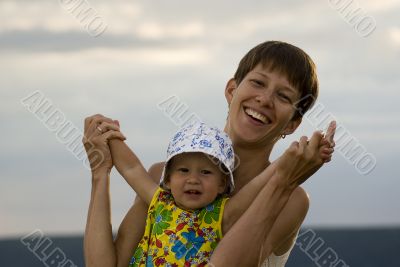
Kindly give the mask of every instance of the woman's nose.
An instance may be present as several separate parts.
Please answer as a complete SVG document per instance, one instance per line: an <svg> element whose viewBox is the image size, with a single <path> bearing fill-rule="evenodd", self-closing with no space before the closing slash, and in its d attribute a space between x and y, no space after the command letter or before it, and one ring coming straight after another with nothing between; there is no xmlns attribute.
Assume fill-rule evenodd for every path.
<svg viewBox="0 0 400 267"><path fill-rule="evenodd" d="M273 90L267 89L265 90L264 90L257 95L256 100L261 106L265 106L272 107L273 105L274 97Z"/></svg>

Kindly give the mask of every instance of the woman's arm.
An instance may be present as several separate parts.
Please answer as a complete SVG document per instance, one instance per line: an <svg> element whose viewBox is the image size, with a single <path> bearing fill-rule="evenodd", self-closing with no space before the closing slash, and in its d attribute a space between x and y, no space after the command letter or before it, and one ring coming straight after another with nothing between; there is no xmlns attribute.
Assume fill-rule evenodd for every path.
<svg viewBox="0 0 400 267"><path fill-rule="evenodd" d="M291 192L284 187L277 178L271 177L271 180L262 189L252 204L231 228L219 243L210 260L211 266L217 267L232 266L258 266L264 258L260 252L266 249L263 246L279 213L289 198ZM262 211L263 216L259 216L260 211ZM273 248L267 248L271 253Z"/></svg>
<svg viewBox="0 0 400 267"><path fill-rule="evenodd" d="M84 242L85 265L88 267L117 267L127 267L136 248L143 235L145 227L145 222L147 215L148 205L137 196L135 201L123 220L119 228L114 242L113 240L112 233L109 190L109 175L104 176L100 175L93 179L92 193L88 216ZM148 173L153 174L151 168ZM107 177L106 180L101 178Z"/></svg>
<svg viewBox="0 0 400 267"><path fill-rule="evenodd" d="M84 238L84 245L85 265L88 267L115 267L117 262L115 250L113 242L110 206L109 183L109 172L93 174L92 179L92 189L90 202L86 226Z"/></svg>
<svg viewBox="0 0 400 267"><path fill-rule="evenodd" d="M323 135L316 133L315 132L309 144L305 138L301 139L300 143L294 142L290 147L277 161L270 165L271 170L266 171L271 177L268 182L257 195L255 199L244 213L242 217L234 224L221 241L212 255L211 262L214 266L258 266L264 258L271 254L273 247L272 242L266 242L266 240L271 240L271 230L277 231L273 227L281 211L285 206L294 191L304 180L304 173L308 173L309 170L322 165L322 161L318 154L318 145ZM293 229L290 229L288 235L293 233Z"/></svg>
<svg viewBox="0 0 400 267"><path fill-rule="evenodd" d="M224 211L223 224L223 230L225 234L232 226L243 214L248 208L254 200L261 190L267 183L273 174L274 170L272 167L268 167L248 183L236 194L228 200ZM310 142L320 142L315 144L315 148L319 150L318 151L317 157L319 156L323 162L329 161L333 150L331 149L326 150L328 147L328 142L326 139L322 138L322 134L320 132L316 132L312 138ZM305 169L315 169L316 167L320 167L320 165L318 166L312 161L306 161L307 165L302 168ZM305 140L308 138L304 136L302 139ZM310 174L307 178L311 176Z"/></svg>
<svg viewBox="0 0 400 267"><path fill-rule="evenodd" d="M99 114L85 118L85 126L83 142L88 155L92 170L92 191L84 239L84 254L86 266L126 267L129 263L134 251L143 235L148 206L144 201L137 197L134 203L123 220L119 228L115 241L112 238L109 185L109 175L113 164L112 162L110 149L108 144L110 139L117 137L122 141L126 138L118 131L106 128L101 128L103 134L96 128L106 122L112 124L116 122ZM158 183L163 166L163 164L155 164L149 169L149 173L154 183Z"/></svg>

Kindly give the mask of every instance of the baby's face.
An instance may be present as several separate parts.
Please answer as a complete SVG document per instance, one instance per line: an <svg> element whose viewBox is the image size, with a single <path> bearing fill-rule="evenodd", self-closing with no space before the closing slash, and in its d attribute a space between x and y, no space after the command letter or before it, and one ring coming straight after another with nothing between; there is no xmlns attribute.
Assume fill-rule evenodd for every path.
<svg viewBox="0 0 400 267"><path fill-rule="evenodd" d="M173 196L178 207L187 210L193 210L202 208L213 202L217 196L225 191L226 183L225 176L219 168L219 166L214 163L205 154L198 152L192 152L188 153L183 153L174 157L169 168L169 178L165 185L170 189Z"/></svg>

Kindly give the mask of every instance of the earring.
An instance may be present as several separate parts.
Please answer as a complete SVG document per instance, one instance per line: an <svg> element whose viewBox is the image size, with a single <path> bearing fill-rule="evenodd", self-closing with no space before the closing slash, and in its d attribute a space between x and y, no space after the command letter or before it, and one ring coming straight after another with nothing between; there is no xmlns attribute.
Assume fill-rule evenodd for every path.
<svg viewBox="0 0 400 267"><path fill-rule="evenodd" d="M281 137L283 139L285 139L286 135L287 134L282 134Z"/></svg>

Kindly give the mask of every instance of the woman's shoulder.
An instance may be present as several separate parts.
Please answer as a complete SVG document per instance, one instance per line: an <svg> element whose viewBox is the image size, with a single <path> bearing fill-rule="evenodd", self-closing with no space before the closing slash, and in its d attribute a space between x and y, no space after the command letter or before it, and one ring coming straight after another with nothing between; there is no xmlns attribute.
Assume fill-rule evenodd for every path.
<svg viewBox="0 0 400 267"><path fill-rule="evenodd" d="M289 228L296 228L292 230L298 230L295 226L299 227L302 223L309 209L310 202L308 193L301 187L299 185L292 193L287 203L282 211L280 215L287 219Z"/></svg>
<svg viewBox="0 0 400 267"><path fill-rule="evenodd" d="M163 162L159 162L152 164L150 168L148 170L149 175L150 175L155 182L159 183L161 176L165 163L164 160Z"/></svg>
<svg viewBox="0 0 400 267"><path fill-rule="evenodd" d="M291 248L294 241L297 235L297 233L305 218L309 208L309 199L308 195L304 189L299 186L292 193L288 201L282 210L277 219L274 225L270 236L267 241L273 249L274 255L281 255L287 252Z"/></svg>
<svg viewBox="0 0 400 267"><path fill-rule="evenodd" d="M298 203L302 205L302 206L307 208L307 210L309 205L310 199L308 194L305 190L305 189L300 186L298 186L292 193L290 197L291 198L293 198L298 201Z"/></svg>

